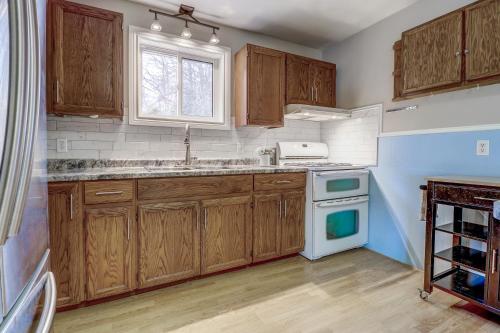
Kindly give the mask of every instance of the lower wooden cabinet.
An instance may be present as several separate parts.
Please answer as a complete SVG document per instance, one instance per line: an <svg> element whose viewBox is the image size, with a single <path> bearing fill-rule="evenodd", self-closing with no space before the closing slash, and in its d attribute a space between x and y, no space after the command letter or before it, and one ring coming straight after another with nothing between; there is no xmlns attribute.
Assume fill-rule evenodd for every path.
<svg viewBox="0 0 500 333"><path fill-rule="evenodd" d="M255 263L302 251L304 249L305 207L305 195L303 191L292 191L284 193L254 194L253 230L253 262Z"/></svg>
<svg viewBox="0 0 500 333"><path fill-rule="evenodd" d="M50 241L50 260L51 270L54 274L56 280L57 294L57 307L72 305L80 303L84 298L83 242L83 233L81 219L81 208L78 183L51 183L48 188L48 206Z"/></svg>
<svg viewBox="0 0 500 333"><path fill-rule="evenodd" d="M251 195L243 196L208 200L202 200L203 218L203 225L201 235L201 274L207 274L225 270L245 265L251 262L252 237L252 222L251 218L252 214L251 204L252 200Z"/></svg>
<svg viewBox="0 0 500 333"><path fill-rule="evenodd" d="M135 208L131 206L115 206L103 208L89 208L85 210L85 249L86 271L86 284L87 300L95 299L123 293L135 289L136 283L136 260L135 249L136 235Z"/></svg>
<svg viewBox="0 0 500 333"><path fill-rule="evenodd" d="M258 262L263 261L280 256L281 227L282 209L282 201L281 194L277 193L271 194L258 194L254 196L253 232L253 262Z"/></svg>
<svg viewBox="0 0 500 333"><path fill-rule="evenodd" d="M281 255L293 254L301 251L304 249L305 235L305 193L301 191L297 192L290 192L283 194L283 216L281 232Z"/></svg>
<svg viewBox="0 0 500 333"><path fill-rule="evenodd" d="M139 231L138 236L139 252L139 261L138 288L144 288L163 284L196 276L200 274L200 245L199 202L177 202L175 203L143 204L138 205Z"/></svg>

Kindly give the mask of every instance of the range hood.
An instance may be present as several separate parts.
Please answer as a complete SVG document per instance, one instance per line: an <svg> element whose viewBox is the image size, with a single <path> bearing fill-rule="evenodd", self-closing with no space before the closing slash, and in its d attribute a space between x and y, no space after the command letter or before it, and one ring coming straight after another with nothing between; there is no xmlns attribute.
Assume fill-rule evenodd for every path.
<svg viewBox="0 0 500 333"><path fill-rule="evenodd" d="M343 109L326 107L306 105L304 104L290 104L285 107L285 118L288 119L300 120L315 121L319 122L322 121L330 121L335 120L346 119L351 118L351 111Z"/></svg>

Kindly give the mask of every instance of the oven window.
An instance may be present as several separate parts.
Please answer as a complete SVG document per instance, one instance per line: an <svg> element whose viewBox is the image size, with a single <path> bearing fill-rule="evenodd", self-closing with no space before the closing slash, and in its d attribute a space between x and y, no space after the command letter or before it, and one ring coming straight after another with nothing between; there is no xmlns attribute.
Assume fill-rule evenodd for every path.
<svg viewBox="0 0 500 333"><path fill-rule="evenodd" d="M358 178L347 178L345 179L337 179L329 180L326 182L326 186L327 192L339 192L356 190L360 188L360 179Z"/></svg>
<svg viewBox="0 0 500 333"><path fill-rule="evenodd" d="M327 215L326 222L326 236L327 240L331 240L343 238L351 236L357 234L359 231L359 210L347 210L345 211L337 212Z"/></svg>

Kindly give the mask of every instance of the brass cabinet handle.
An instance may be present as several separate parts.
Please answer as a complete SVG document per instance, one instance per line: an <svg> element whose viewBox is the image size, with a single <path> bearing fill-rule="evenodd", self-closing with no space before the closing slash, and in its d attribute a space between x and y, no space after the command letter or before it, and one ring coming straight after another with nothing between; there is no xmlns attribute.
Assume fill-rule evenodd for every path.
<svg viewBox="0 0 500 333"><path fill-rule="evenodd" d="M498 200L498 199L491 198L481 197L474 197L475 200L479 200L490 201L494 202Z"/></svg>
<svg viewBox="0 0 500 333"><path fill-rule="evenodd" d="M70 220L73 220L73 194L70 194Z"/></svg>
<svg viewBox="0 0 500 333"><path fill-rule="evenodd" d="M496 249L492 251L491 268L491 274L495 274L497 269L496 264L497 266L497 249Z"/></svg>
<svg viewBox="0 0 500 333"><path fill-rule="evenodd" d="M128 217L127 224L127 240L130 240L130 217Z"/></svg>
<svg viewBox="0 0 500 333"><path fill-rule="evenodd" d="M96 192L95 196L100 196L115 195L122 194L125 192L121 191L112 191L108 192Z"/></svg>

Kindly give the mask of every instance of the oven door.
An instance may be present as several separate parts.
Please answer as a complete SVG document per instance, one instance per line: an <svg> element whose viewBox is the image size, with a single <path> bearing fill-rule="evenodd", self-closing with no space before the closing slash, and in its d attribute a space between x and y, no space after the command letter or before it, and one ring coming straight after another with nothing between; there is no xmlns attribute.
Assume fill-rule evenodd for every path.
<svg viewBox="0 0 500 333"><path fill-rule="evenodd" d="M314 203L313 216L314 241L313 242L313 255L315 259L338 252L364 246L368 241L368 196L361 196L363 197L350 198L320 202Z"/></svg>
<svg viewBox="0 0 500 333"><path fill-rule="evenodd" d="M349 170L347 171L339 171L317 172L313 172L313 201L318 201L342 198L366 195L368 194L368 182L369 170Z"/></svg>

